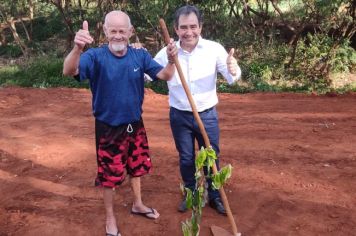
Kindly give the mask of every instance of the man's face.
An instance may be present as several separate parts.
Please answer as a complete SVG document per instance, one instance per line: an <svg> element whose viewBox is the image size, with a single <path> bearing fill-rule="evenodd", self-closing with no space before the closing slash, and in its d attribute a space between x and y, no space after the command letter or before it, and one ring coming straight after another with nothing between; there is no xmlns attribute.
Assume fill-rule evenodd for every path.
<svg viewBox="0 0 356 236"><path fill-rule="evenodd" d="M124 17L111 17L106 23L104 26L104 31L106 36L109 43L109 47L114 51L117 52L121 52L125 50L126 50L129 40L132 34L132 27L130 27L127 21Z"/></svg>
<svg viewBox="0 0 356 236"><path fill-rule="evenodd" d="M194 13L190 13L189 15L182 15L179 17L178 24L178 28L175 28L176 33L178 36L181 42L181 47L184 49L189 50L193 50L196 45L197 45L202 28L199 24L197 17Z"/></svg>

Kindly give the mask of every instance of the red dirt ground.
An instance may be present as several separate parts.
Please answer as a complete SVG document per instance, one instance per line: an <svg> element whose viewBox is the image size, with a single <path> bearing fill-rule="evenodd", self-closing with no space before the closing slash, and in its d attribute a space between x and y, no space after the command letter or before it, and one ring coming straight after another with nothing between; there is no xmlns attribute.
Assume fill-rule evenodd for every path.
<svg viewBox="0 0 356 236"><path fill-rule="evenodd" d="M356 235L356 94L321 96L294 94L247 94L243 95L221 94L218 107L221 131L221 153L222 165L231 164L234 168L232 177L224 187L239 230L245 235L304 235ZM91 95L87 89L42 89L0 88L0 235L94 235L104 235L104 212L100 191L93 186L96 169L93 126L93 118L91 114ZM190 213L181 214L176 211L181 198L179 187L180 181L177 156L169 127L167 97L146 90L144 119L148 134L154 167L153 174L142 178L142 190L145 203L158 209L162 216L155 221L129 214L132 200L131 190L127 181L117 192L115 205L120 228L123 236L147 235L152 236L181 235L180 222L190 217ZM201 236L210 235L209 226L216 225L231 230L227 218L216 214L210 207L204 207Z"/></svg>

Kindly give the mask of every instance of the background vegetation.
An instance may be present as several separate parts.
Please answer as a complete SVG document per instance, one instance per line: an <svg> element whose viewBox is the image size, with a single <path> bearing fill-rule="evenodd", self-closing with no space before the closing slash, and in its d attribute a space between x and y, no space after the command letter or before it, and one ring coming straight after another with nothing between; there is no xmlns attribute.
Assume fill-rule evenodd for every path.
<svg viewBox="0 0 356 236"><path fill-rule="evenodd" d="M356 0L197 0L193 1L185 0L63 0L2 0L0 4L0 86L8 86L15 85L37 87L54 87L58 86L87 87L87 84L79 84L71 78L65 78L61 75L63 59L72 47L74 35L84 20L88 20L91 33L95 39L94 47L106 41L102 32L103 15L112 10L119 9L129 12L137 34L130 40L143 42L153 56L164 45L158 25L158 16L163 17L168 25L172 26L174 10L185 4L196 4L204 14L203 37L221 42L228 49L232 47L238 49L237 57L243 72L243 79L237 84L230 86L220 79L218 85L219 91L227 92L274 91L297 91L322 93L334 91L356 91L356 86L353 74L356 70L356 57L355 16ZM146 85L159 92L166 93L166 84L158 82ZM171 36L175 35L171 27Z"/></svg>

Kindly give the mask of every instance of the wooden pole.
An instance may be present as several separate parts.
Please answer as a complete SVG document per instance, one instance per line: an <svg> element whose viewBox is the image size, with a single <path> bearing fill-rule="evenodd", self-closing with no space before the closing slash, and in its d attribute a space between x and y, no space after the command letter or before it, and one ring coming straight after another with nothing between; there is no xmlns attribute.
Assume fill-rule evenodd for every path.
<svg viewBox="0 0 356 236"><path fill-rule="evenodd" d="M183 87L187 96L192 109L193 115L195 119L198 124L199 128L204 140L205 146L211 148L210 140L209 139L202 121L201 120L194 101L188 86L183 73L177 56L174 57L174 62L178 72ZM226 210L229 221L234 235L238 235L238 232L237 227L228 202L223 186L219 189L219 192L221 196L223 204ZM170 40L170 37L164 20L160 18L159 22L163 32L164 38L166 44L169 44ZM212 168L214 175L218 172L215 162Z"/></svg>

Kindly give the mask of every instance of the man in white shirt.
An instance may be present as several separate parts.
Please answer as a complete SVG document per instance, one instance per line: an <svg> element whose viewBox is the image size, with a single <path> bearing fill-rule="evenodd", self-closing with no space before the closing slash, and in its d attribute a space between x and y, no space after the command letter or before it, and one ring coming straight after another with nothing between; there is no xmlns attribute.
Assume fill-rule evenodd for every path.
<svg viewBox="0 0 356 236"><path fill-rule="evenodd" d="M187 5L180 8L176 11L174 27L179 39L176 45L178 49L178 56L179 62L200 116L204 125L211 144L217 155L219 154L219 129L217 112L215 107L218 103L218 99L216 90L217 72L221 73L230 84L235 82L241 75L241 71L234 56L233 58L234 48L228 54L224 48L219 43L201 38L202 24L202 17L200 11L194 6ZM170 123L172 132L180 159L180 171L185 187L189 188L193 190L195 186L195 140L197 140L199 147L204 146L204 142L198 126L193 116L192 110L177 72L168 83L169 93L170 117ZM211 180L208 180L208 189L209 205L221 214L226 215L218 190L213 190L211 184ZM154 59L163 66L174 62L168 61L165 47L157 53ZM179 212L184 212L187 210L185 198L178 207ZM217 160L216 164L219 169L219 161Z"/></svg>

